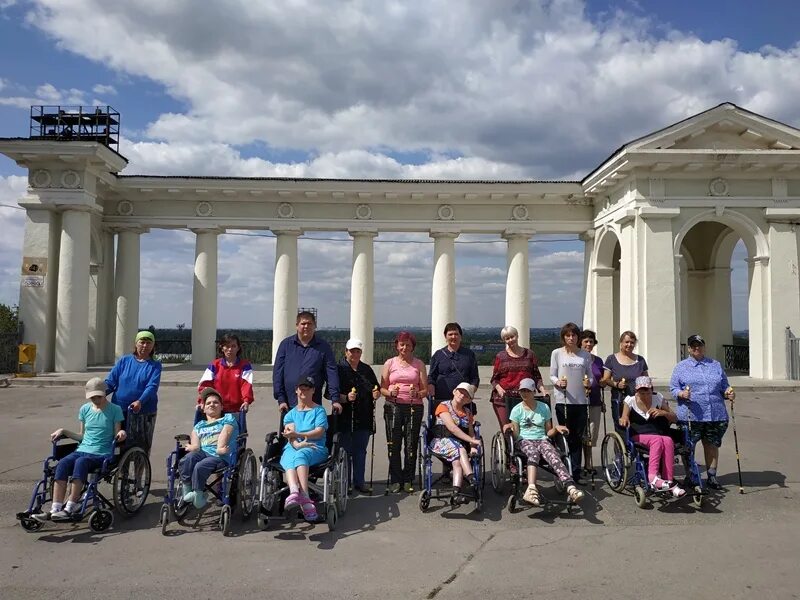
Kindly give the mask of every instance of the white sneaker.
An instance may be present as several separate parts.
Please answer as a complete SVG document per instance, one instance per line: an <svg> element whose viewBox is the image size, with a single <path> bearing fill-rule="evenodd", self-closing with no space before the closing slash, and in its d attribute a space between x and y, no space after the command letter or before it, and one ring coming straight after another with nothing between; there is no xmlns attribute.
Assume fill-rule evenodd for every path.
<svg viewBox="0 0 800 600"><path fill-rule="evenodd" d="M51 520L56 522L61 521L69 521L74 517L75 513L65 510L67 509L62 509L62 510L55 512L50 515Z"/></svg>

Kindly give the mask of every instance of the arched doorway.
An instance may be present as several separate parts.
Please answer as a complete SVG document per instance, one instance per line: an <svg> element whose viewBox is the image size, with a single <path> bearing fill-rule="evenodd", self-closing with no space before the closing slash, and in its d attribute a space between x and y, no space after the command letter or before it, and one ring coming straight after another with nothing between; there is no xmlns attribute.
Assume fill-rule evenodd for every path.
<svg viewBox="0 0 800 600"><path fill-rule="evenodd" d="M609 227L600 230L597 235L593 255L593 261L590 265L590 285L586 296L587 307L584 326L595 328L599 342L596 352L600 357L616 351L620 325L620 266L621 248L617 232Z"/></svg>

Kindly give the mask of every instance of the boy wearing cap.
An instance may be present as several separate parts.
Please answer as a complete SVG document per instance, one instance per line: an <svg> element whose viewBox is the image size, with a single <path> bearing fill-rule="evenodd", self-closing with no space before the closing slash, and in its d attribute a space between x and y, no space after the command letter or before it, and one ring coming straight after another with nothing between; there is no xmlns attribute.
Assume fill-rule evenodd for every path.
<svg viewBox="0 0 800 600"><path fill-rule="evenodd" d="M154 333L144 330L137 333L133 352L120 357L110 371L105 381L109 395L113 393L112 402L122 409L123 415L127 415L129 406L134 413L143 415L144 428L143 439L137 439L136 443L142 446L149 455L155 425L158 401L158 391L162 368L161 363L153 358L155 343Z"/></svg>
<svg viewBox="0 0 800 600"><path fill-rule="evenodd" d="M680 421L689 422L691 440L693 444L702 441L707 471L707 485L712 489L722 489L717 479L719 449L728 426L728 415L725 403L725 398L734 403L735 394L720 363L705 355L705 341L700 334L693 334L687 339L688 357L675 366L670 381L670 392L678 402L677 417Z"/></svg>
<svg viewBox="0 0 800 600"><path fill-rule="evenodd" d="M60 427L50 435L53 442L64 437L80 442L77 450L58 461L56 466L54 479L53 498L50 512L35 513L32 517L38 521L52 520L57 521L69 520L80 511L79 499L89 473L102 466L104 459L113 454L114 441L123 442L127 436L122 428L123 416L121 408L106 399L106 383L96 376L87 382L85 388L87 402L79 409L78 418L81 427L77 433ZM65 506L64 501L67 491L67 479L72 477L69 498Z"/></svg>
<svg viewBox="0 0 800 600"><path fill-rule="evenodd" d="M363 493L368 493L372 490L365 483L366 454L370 436L374 434L375 414L375 402L380 396L379 384L372 368L361 360L363 343L360 339L351 338L346 341L345 357L338 363L338 374L342 392L340 396L343 407L338 425L342 438L342 444L350 457L350 480L354 488Z"/></svg>

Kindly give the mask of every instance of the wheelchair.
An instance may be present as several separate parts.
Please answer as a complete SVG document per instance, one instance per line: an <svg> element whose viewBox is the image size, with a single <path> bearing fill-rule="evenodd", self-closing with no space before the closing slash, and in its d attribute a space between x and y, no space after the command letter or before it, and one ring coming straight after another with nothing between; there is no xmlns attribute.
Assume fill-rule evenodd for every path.
<svg viewBox="0 0 800 600"><path fill-rule="evenodd" d="M328 452L328 459L309 468L309 492L311 499L317 502L317 507L321 523L323 518L331 532L335 530L339 519L346 511L348 496L348 457L340 441L340 433L336 431L336 415L328 415L328 425L326 441ZM284 470L280 463L283 449L287 441L282 434L285 413L281 413L278 431L268 433L265 437L265 452L260 458L260 477L258 497L257 520L259 527L264 531L268 530L271 520L287 520L293 526L298 517L298 510L284 510L284 504L290 490L284 479Z"/></svg>
<svg viewBox="0 0 800 600"><path fill-rule="evenodd" d="M502 432L502 429L493 436L491 448L491 476L492 486L496 493L503 495L507 493L510 484L509 512L517 512L518 505L523 502L522 498L527 488L527 455L522 452L511 431ZM550 439L557 451L568 472L572 473L572 465L568 443L564 435L558 433ZM565 505L570 515L579 505L569 500L552 500L540 495L541 507L547 510L552 510L558 505ZM542 470L552 475L556 491L561 495L567 490L548 464L542 459L537 466L537 471ZM522 401L520 394L512 392L505 395L506 410L509 415L514 407ZM550 395L537 396L537 400L543 401L550 407Z"/></svg>
<svg viewBox="0 0 800 600"><path fill-rule="evenodd" d="M458 505L458 500L454 494L455 490L452 486L441 485L448 471L446 471L434 479L433 468L433 457L439 458L443 465L447 464L445 460L433 453L430 447L431 442L436 437L435 412L440 400L428 397L428 419L424 419L420 429L418 454L419 458L419 476L422 488L419 495L418 504L421 511L425 512L429 509L431 500L446 500L452 508ZM475 480L474 493L464 491L462 495L474 501L475 511L480 513L483 509L484 501L483 493L485 485L485 454L482 443L477 449L477 454L470 454L470 461ZM474 429L474 437L482 439L480 431L482 425L476 420L473 425ZM472 414L476 414L476 406L474 401L471 406Z"/></svg>
<svg viewBox="0 0 800 600"><path fill-rule="evenodd" d="M257 463L253 451L246 447L248 437L245 411L241 410L238 415L239 431L237 439L237 455L235 463L219 468L212 474L205 486L205 491L209 496L209 503L199 511L194 526L196 526L205 510L217 501L222 504L219 519L219 526L224 536L229 536L233 511L237 508L242 521L249 519L254 511L257 482ZM173 520L185 526L185 518L192 503L183 502L179 466L181 459L188 454L183 446L190 441L190 435L180 434L175 436L175 448L166 458L167 488L160 514L159 523L163 535L167 535L167 527ZM200 411L195 410L195 424L205 417Z"/></svg>
<svg viewBox="0 0 800 600"><path fill-rule="evenodd" d="M114 521L114 511L126 518L133 516L141 510L148 497L151 481L151 464L147 453L140 444L144 430L143 416L129 410L127 421L129 429L125 432L129 435L124 442L115 443L113 453L105 457L101 466L90 472L81 495L79 510L69 519L62 522L73 523L82 522L88 515L88 524L91 530L98 533L110 528ZM78 449L79 442L62 438L53 441L50 455L43 460L43 476L35 485L27 511L17 513L16 517L27 532L36 532L44 526L43 522L35 520L32 515L41 512L47 502L52 501L55 471L57 462ZM98 489L101 482L109 483L111 487L111 500Z"/></svg>
<svg viewBox="0 0 800 600"><path fill-rule="evenodd" d="M624 428L619 425L621 408L619 399L612 399L611 408L614 430L605 434L601 446L602 469L605 481L614 492L621 493L631 491L638 508L644 508L654 499L665 501L672 498L671 490L656 490L650 483L647 473L649 455L647 447L633 441L628 428ZM699 467L695 459L694 446L691 442L688 422L678 422L676 427L670 428L670 435L675 443L675 457L677 464L679 456L687 467L686 475L687 497L691 496L693 506L698 509L702 509L706 493L704 489Z"/></svg>

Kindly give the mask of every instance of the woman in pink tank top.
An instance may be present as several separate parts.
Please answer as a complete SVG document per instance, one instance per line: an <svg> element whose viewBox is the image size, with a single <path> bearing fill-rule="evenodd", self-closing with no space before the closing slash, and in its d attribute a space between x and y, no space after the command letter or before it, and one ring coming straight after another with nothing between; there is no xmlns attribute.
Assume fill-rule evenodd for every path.
<svg viewBox="0 0 800 600"><path fill-rule="evenodd" d="M416 340L413 334L404 331L397 334L395 341L398 355L388 360L383 366L381 378L381 394L385 397L384 418L386 426L389 461L389 477L387 481L388 490L394 493L402 489L409 493L413 492L413 482L415 466L417 461L418 439L424 410L423 399L427 386L427 376L425 364L413 355Z"/></svg>

